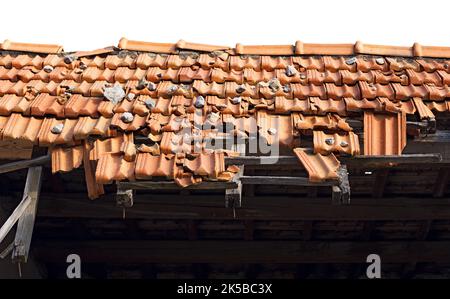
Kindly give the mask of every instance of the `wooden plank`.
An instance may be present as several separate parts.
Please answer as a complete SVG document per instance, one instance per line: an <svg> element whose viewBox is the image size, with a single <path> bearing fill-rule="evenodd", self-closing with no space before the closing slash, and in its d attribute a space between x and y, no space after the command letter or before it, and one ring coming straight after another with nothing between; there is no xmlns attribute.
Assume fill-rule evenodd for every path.
<svg viewBox="0 0 450 299"><path fill-rule="evenodd" d="M32 200L30 196L26 195L25 195L22 200L10 216L2 226L0 229L0 244L1 244L7 235L31 203Z"/></svg>
<svg viewBox="0 0 450 299"><path fill-rule="evenodd" d="M272 184L279 185L302 186L332 186L337 184L337 181L313 182L309 182L309 178L303 177L297 177L275 176L242 176L240 179L243 184L264 185L268 185Z"/></svg>
<svg viewBox="0 0 450 299"><path fill-rule="evenodd" d="M440 153L433 153L429 154L409 154L386 156L366 156L344 157L340 157L340 161L344 164L351 165L365 166L369 165L374 166L388 166L392 163L399 164L415 164L438 163L442 161L442 157ZM280 165L299 165L298 160L295 156L280 156L276 157L272 156L240 156L238 157L226 157L226 164L230 165L234 164L239 165L255 166L264 164L267 165L273 164Z"/></svg>
<svg viewBox="0 0 450 299"><path fill-rule="evenodd" d="M139 190L179 190L184 189L172 181L142 181L126 182L122 181L117 183L118 188L126 190L128 189ZM185 189L194 190L218 190L233 189L237 187L237 184L234 182L223 182L219 181L215 182L206 181L199 184L184 187Z"/></svg>
<svg viewBox="0 0 450 299"><path fill-rule="evenodd" d="M30 203L25 210L23 214L19 218L14 242L14 246L12 255L13 261L25 263L27 262L33 232L37 209L42 178L42 165L28 168L28 172L24 190L24 196L30 197Z"/></svg>
<svg viewBox="0 0 450 299"><path fill-rule="evenodd" d="M245 196L246 204L238 210L238 219L287 220L326 220L373 221L396 220L400 221L413 220L450 220L450 198L444 198L436 199L428 197L411 198L398 196L398 197L373 199L367 196L352 197L352 204L348 206L344 205L330 206L329 197L302 198L291 196L261 196L253 197ZM140 193L139 202L135 202L135 209L127 210L127 218L168 219L233 219L232 210L223 208L223 195L212 194L183 197L171 194L152 194ZM92 218L102 219L113 218L120 218L121 210L111 203L114 199L113 195L105 196L105 200L90 202L85 194L61 194L41 194L40 205L38 215L43 217ZM5 203L8 199L4 197L0 200ZM13 203L16 199L10 199Z"/></svg>
<svg viewBox="0 0 450 299"><path fill-rule="evenodd" d="M34 243L34 251L37 258L45 262L63 261L69 253L77 252L85 263L94 262L107 263L113 261L117 263L255 263L353 263L361 264L365 262L368 255L375 252L381 256L384 263L406 263L415 259L419 262L433 262L446 263L450 262L450 241L389 241L367 242L335 241L264 241L224 240L192 241L186 240L180 241L138 240L129 241L125 240L114 241L106 240L87 241L67 240L39 240ZM133 248L133 254L130 254L130 248Z"/></svg>
<svg viewBox="0 0 450 299"><path fill-rule="evenodd" d="M0 165L0 174L14 171L36 166L46 165L50 163L51 157L50 155L47 155L28 160L24 160L12 162Z"/></svg>

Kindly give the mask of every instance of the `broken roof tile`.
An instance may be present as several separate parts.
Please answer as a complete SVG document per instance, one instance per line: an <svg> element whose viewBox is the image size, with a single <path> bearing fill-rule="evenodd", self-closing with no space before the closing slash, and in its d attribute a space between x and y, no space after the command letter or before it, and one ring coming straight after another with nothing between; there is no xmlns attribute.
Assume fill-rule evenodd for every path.
<svg viewBox="0 0 450 299"><path fill-rule="evenodd" d="M295 154L309 174L309 178L311 182L320 182L330 180L338 180L338 175L337 171L340 165L340 163L337 159L332 153L328 155L317 154L313 154L309 153L306 149L300 148L295 148L294 151Z"/></svg>

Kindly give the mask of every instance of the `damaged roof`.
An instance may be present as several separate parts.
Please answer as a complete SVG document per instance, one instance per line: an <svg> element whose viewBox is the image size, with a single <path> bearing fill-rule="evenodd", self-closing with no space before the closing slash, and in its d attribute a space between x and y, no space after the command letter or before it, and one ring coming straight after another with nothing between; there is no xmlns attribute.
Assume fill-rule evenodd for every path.
<svg viewBox="0 0 450 299"><path fill-rule="evenodd" d="M260 136L268 144L276 144L291 150L308 172L311 181L336 180L340 155L400 155L407 142L407 134L416 134L406 130L406 117L413 117L420 121L434 121L434 112L449 112L450 48L423 46L417 43L410 47L379 46L360 43L335 45L296 43L292 45L262 46L237 45L232 47L190 43L182 40L174 44L133 41L122 38L117 47L79 52L64 52L62 46L18 43L7 40L0 45L0 136L2 144L13 144L17 151L3 150L0 155L4 159L30 158L32 146L47 147L52 154L52 172L66 172L83 165L90 198L103 194L103 184L124 180L172 179L182 187L206 180L231 180L237 168L225 166L225 156L238 154L228 149L211 149L206 144L209 139ZM363 124L362 136L355 133L355 120ZM302 141L312 139L312 153Z"/></svg>

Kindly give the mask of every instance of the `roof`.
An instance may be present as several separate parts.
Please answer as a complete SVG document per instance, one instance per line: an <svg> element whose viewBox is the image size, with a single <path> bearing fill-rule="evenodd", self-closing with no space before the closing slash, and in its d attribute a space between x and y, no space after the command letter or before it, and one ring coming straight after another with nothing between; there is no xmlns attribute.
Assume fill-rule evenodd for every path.
<svg viewBox="0 0 450 299"><path fill-rule="evenodd" d="M237 168L225 167L224 157L234 153L228 150L207 148L205 142L211 138L246 137L256 133L268 143L290 148L307 170L312 181L336 179L340 155L399 155L407 143L406 119L411 116L419 121L434 121L436 111L445 112L449 110L450 48L422 46L416 43L411 47L380 46L363 44L322 45L297 42L292 45L268 46L249 46L238 44L234 47L190 43L182 40L174 44L133 41L122 38L117 46L91 51L65 53L61 46L24 44L6 41L1 44L0 69L0 137L3 143L14 143L21 151L2 151L1 158L24 158L31 153L31 145L49 148L52 154L52 172L65 172L84 165L90 197L98 197L103 191L102 185L115 181L163 178L173 179L181 186L199 183L203 180L231 180ZM363 124L363 136L355 132L355 120ZM200 147L200 152L191 154L192 147ZM304 142L309 138L313 141L310 149ZM187 139L184 134L186 128L191 132Z"/></svg>

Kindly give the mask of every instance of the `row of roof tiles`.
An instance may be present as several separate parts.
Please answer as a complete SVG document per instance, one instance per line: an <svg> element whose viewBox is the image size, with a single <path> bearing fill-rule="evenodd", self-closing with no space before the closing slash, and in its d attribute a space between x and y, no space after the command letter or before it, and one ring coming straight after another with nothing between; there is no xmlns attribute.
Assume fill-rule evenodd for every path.
<svg viewBox="0 0 450 299"><path fill-rule="evenodd" d="M423 46L418 43L415 43L410 47L377 45L365 44L359 41L354 44L312 44L296 41L294 45L248 45L236 44L235 49L231 47L192 43L181 40L174 44L168 43L156 43L150 42L134 41L123 38L119 41L118 48L123 49L137 51L163 53L176 53L181 50L185 50L205 52L226 51L231 54L239 55L244 54L271 55L349 55L362 54L413 57L429 57L446 58L450 57L450 47ZM13 42L9 40L5 40L0 46L0 50L33 52L38 53L59 53L63 52L62 46L56 45L23 43ZM94 50L95 56L103 50ZM87 53L81 52L85 55Z"/></svg>
<svg viewBox="0 0 450 299"><path fill-rule="evenodd" d="M152 89L140 88L140 82L136 80L130 80L125 83L116 82L117 85L123 85L123 89L128 91L134 95L146 95L154 97L162 97L166 98L178 95L193 98L196 94L217 96L222 98L239 96L244 97L271 99L277 96L282 96L288 98L304 98L312 96L335 99L349 97L357 99L366 98L385 97L395 100L402 100L411 97L420 97L424 99L439 100L449 97L449 85L440 86L430 83L419 85L405 85L393 82L385 84L375 83L369 83L365 81L357 81L354 85L346 84L338 85L334 83L313 84L287 83L283 85L277 80L273 80L254 85L247 83L240 84L236 82L208 83L201 80L196 80L191 84L179 84L168 81L162 81L153 84ZM61 95L66 93L77 94L94 97L102 97L106 87L112 84L105 81L86 82L88 81L77 82L73 80L66 80L59 82L52 81L48 82L37 80L27 82L19 81L0 80L0 96L7 94L15 94L21 96L25 96L27 92L42 93L48 93L52 95Z"/></svg>
<svg viewBox="0 0 450 299"><path fill-rule="evenodd" d="M372 71L398 71L407 70L431 72L438 70L449 71L449 59L444 59L389 57L382 57L361 55L348 57L349 56L275 56L241 55L237 56L227 55L225 57L211 53L207 54L190 53L182 54L174 54L138 53L126 51L120 51L104 56L78 57L71 54L61 55L51 54L44 56L12 53L6 52L0 58L0 66L10 69L15 68L19 69L26 67L34 72L50 67L62 70L79 72L89 67L93 67L104 70L115 70L119 68L140 69L147 69L151 67L157 67L163 69L177 69L185 67L208 69L216 69L226 71L238 71L246 69L251 69L255 71L272 71L292 66L296 67L300 71L308 70L331 71L346 70L352 72L360 71L365 72Z"/></svg>
<svg viewBox="0 0 450 299"><path fill-rule="evenodd" d="M155 83L170 81L174 83L191 83L197 81L201 81L205 83L217 83L234 82L238 84L246 83L252 85L265 82L271 82L283 85L293 83L319 85L326 83L332 83L339 86L344 85L354 85L360 81L370 83L386 84L391 83L399 83L403 85L422 85L426 84L438 86L450 85L450 74L445 71L440 70L432 72L418 72L411 70L400 72L389 71L385 72L372 71L364 72L360 71L352 72L347 70L329 71L307 70L288 77L285 69L279 69L275 71L262 71L258 72L252 69L246 69L226 72L219 69L194 69L190 67L183 67L179 69L170 69L164 70L157 67L151 67L146 70L139 69L135 70L123 67L113 70L107 69L103 70L95 67L91 67L79 72L75 70L67 72L65 68L61 67L49 70L34 71L25 67L21 69L0 67L0 80L8 80L12 82L20 81L26 83L35 81L60 83L66 81L80 83L84 82L91 83L98 81L106 83L126 83L130 81L144 81Z"/></svg>

